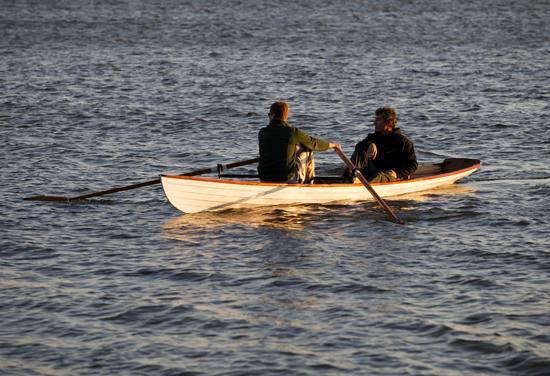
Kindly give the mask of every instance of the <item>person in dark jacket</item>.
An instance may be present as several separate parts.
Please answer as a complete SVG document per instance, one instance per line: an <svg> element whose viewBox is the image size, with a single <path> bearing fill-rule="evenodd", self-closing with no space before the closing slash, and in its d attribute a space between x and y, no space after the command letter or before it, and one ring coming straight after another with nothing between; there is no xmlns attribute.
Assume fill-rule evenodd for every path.
<svg viewBox="0 0 550 376"><path fill-rule="evenodd" d="M299 128L291 126L288 122L289 106L285 101L277 101L271 105L269 113L269 125L261 129L258 134L260 159L258 167L258 172L261 180L268 182L280 182L309 183L315 174L314 169L313 151L324 151L330 148L340 148L340 145L323 139L311 137L304 131Z"/></svg>
<svg viewBox="0 0 550 376"><path fill-rule="evenodd" d="M381 107L376 110L374 119L375 133L368 134L366 138L357 144L351 159L357 169L361 171L365 177L370 182L388 182L403 179L408 179L410 175L416 171L417 165L416 157L413 143L404 135L402 134L400 129L395 127L398 120L395 109L390 107ZM350 170L346 169L344 176L350 179L352 174Z"/></svg>

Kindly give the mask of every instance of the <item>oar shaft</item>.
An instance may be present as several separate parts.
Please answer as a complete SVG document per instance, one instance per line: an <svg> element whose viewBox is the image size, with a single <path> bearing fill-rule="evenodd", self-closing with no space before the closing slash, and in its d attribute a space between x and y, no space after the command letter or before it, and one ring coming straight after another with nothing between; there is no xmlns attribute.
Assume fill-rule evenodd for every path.
<svg viewBox="0 0 550 376"><path fill-rule="evenodd" d="M159 178L154 180L146 181L147 182L138 183L127 186L114 188L102 191L100 191L84 195L72 197L68 198L69 201L74 200L82 200L99 196L130 190L157 184L161 182Z"/></svg>
<svg viewBox="0 0 550 376"><path fill-rule="evenodd" d="M112 188L110 189L73 197L43 196L32 197L28 199L51 201L57 201L66 200L70 201L75 200L82 200L86 199L110 194L139 188L161 183L161 179L157 178L157 179L147 181L126 186ZM181 174L187 176L193 176L215 172L221 167L222 170L234 168L251 164L258 162L260 158L254 158L246 160L235 162L210 168L206 168L192 171Z"/></svg>
<svg viewBox="0 0 550 376"><path fill-rule="evenodd" d="M159 184L162 180L158 178L153 180L121 187L114 188L71 198L68 200L81 200L104 195L135 189L152 185ZM228 169L242 166L258 162L260 158L255 158L247 160L231 163L226 165L222 165L222 169ZM189 172L181 174L179 175L189 176L193 176L205 174L214 172L218 171L218 166L213 168L207 168L196 170Z"/></svg>
<svg viewBox="0 0 550 376"><path fill-rule="evenodd" d="M361 172L357 171L356 173L358 178L371 194L375 199L382 207L393 221L402 225L404 222L398 218L387 204L378 194ZM355 166L351 160L345 155L341 149L337 148L335 150L336 152L344 162L351 171L355 170Z"/></svg>

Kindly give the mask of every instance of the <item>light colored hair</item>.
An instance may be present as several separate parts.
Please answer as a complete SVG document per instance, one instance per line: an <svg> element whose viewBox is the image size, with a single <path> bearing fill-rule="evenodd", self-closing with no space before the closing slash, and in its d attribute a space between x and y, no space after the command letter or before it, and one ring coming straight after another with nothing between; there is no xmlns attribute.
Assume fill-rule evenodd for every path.
<svg viewBox="0 0 550 376"><path fill-rule="evenodd" d="M288 120L289 112L289 104L283 101L277 101L271 105L270 109L270 113L274 115L275 117L276 118L284 121Z"/></svg>
<svg viewBox="0 0 550 376"><path fill-rule="evenodd" d="M375 112L375 115L380 116L384 119L385 122L389 124L389 126L393 129L396 125L398 121L398 119L396 111L394 108L387 106L386 106L378 108Z"/></svg>

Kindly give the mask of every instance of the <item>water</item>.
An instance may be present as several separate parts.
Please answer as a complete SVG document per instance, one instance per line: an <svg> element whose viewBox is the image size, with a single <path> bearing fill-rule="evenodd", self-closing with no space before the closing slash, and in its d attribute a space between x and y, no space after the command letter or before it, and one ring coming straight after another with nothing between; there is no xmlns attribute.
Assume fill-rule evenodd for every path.
<svg viewBox="0 0 550 376"><path fill-rule="evenodd" d="M550 4L546 1L308 1L292 2L234 1L5 1L0 1L1 244L0 253L0 368L5 375L269 375L273 374L323 375L550 375L550 262L549 245L550 143L549 120ZM275 98L290 101L292 122L313 134L343 143L346 152L372 129L372 112L385 103L397 107L403 131L414 140L421 163L456 156L482 159L482 169L456 186L389 202L405 225L389 223L384 212L372 203L301 206L182 215L167 203L159 186L121 193L84 204L31 202L22 199L37 194L76 195L156 178L162 172L181 172L257 156L257 130L266 124L268 107ZM319 153L317 159L319 170L331 170L340 163L334 153Z"/></svg>

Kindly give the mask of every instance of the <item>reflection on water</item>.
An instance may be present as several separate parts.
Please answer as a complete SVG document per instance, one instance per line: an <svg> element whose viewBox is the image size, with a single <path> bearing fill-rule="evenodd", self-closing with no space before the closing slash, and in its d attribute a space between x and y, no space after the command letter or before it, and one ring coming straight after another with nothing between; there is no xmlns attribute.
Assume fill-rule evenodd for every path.
<svg viewBox="0 0 550 376"><path fill-rule="evenodd" d="M548 299L550 290L548 244L550 177L546 139L550 139L548 95L548 36L549 1L428 1L288 1L274 13L268 2L236 2L187 0L81 1L2 1L2 73L0 112L2 142L1 247L0 374L112 375L239 374L362 375L433 374L547 375L550 364ZM291 122L316 136L341 142L347 154L372 129L371 113L383 104L397 106L405 133L415 142L420 163L458 156L482 159L484 167L459 185L388 199L388 203L406 225L395 225L374 201L249 209L183 215L164 200L161 186L100 197L89 202L39 204L19 199L35 194L78 195L150 179L159 172L189 170L257 156L257 131L267 124L267 107L278 97L291 101ZM339 175L342 163L333 152L317 153L319 174ZM387 17L399 13L399 21L387 27Z"/></svg>
<svg viewBox="0 0 550 376"><path fill-rule="evenodd" d="M323 213L328 211L328 207L316 205L302 206L266 207L233 209L213 212L204 212L189 214L184 214L178 217L172 219L163 224L162 231L164 237L184 240L188 240L190 236L196 228L221 228L234 225L240 225L255 228L264 227L277 228L289 230L302 230L307 223L320 217Z"/></svg>
<svg viewBox="0 0 550 376"><path fill-rule="evenodd" d="M329 204L302 205L230 209L222 211L185 214L170 220L162 225L162 233L165 238L181 240L190 240L197 237L196 230L200 228L224 228L230 226L243 226L253 228L273 228L294 231L301 231L313 222L322 222L323 220L338 214L343 215L342 208L348 215L350 209L369 207L376 211L374 202L340 201ZM475 190L467 186L455 184L439 188L395 197L387 200L391 206L395 206L397 211L413 211L417 208L414 203L427 202L438 196L452 196L473 194ZM362 209L359 215L366 215Z"/></svg>
<svg viewBox="0 0 550 376"><path fill-rule="evenodd" d="M408 207L399 206L399 210L415 210L414 202L428 202L437 197L444 196L457 196L461 195L465 196L475 194L476 190L472 186L459 184L454 184L450 185L444 186L433 189L411 193L386 199L391 202L394 201L409 201L412 205Z"/></svg>

